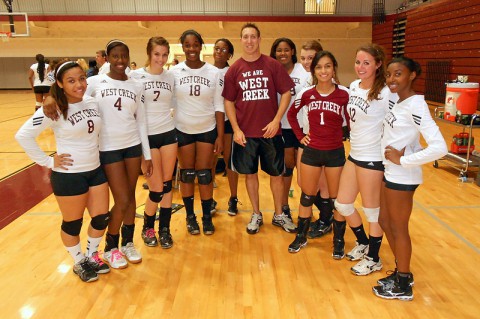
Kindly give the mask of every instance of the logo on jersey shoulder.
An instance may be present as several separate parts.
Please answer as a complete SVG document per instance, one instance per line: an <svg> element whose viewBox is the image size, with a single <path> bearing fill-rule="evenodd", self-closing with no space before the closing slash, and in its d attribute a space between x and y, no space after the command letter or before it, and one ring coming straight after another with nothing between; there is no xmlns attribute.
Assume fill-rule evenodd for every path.
<svg viewBox="0 0 480 319"><path fill-rule="evenodd" d="M310 99L313 100L315 100L316 99L314 95L311 95Z"/></svg>
<svg viewBox="0 0 480 319"><path fill-rule="evenodd" d="M103 80L99 83L109 83L105 80Z"/></svg>
<svg viewBox="0 0 480 319"><path fill-rule="evenodd" d="M147 76L143 75L142 74L141 79L145 79L146 77Z"/></svg>
<svg viewBox="0 0 480 319"><path fill-rule="evenodd" d="M44 117L42 116L40 117L36 117L32 119L33 123L33 126L41 125L43 121Z"/></svg>

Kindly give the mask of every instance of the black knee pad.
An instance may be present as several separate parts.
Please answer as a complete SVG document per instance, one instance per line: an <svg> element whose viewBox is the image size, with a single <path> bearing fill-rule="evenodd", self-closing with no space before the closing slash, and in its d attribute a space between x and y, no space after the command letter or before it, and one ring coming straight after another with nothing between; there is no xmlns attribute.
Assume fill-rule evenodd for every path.
<svg viewBox="0 0 480 319"><path fill-rule="evenodd" d="M181 182L186 183L193 183L195 179L195 170L193 169L180 169L180 178Z"/></svg>
<svg viewBox="0 0 480 319"><path fill-rule="evenodd" d="M74 236L78 236L80 233L83 222L83 219L84 218L76 220L67 222L66 221L62 221L61 229L66 233L69 235Z"/></svg>
<svg viewBox="0 0 480 319"><path fill-rule="evenodd" d="M211 170L207 169L202 169L204 170L199 170L197 171L198 183L201 185L207 185L211 183L212 179L212 177Z"/></svg>
<svg viewBox="0 0 480 319"><path fill-rule="evenodd" d="M97 230L103 230L107 228L109 220L110 220L110 212L107 212L107 213L99 215L96 216L92 218L91 223L90 223L92 227L93 228Z"/></svg>
<svg viewBox="0 0 480 319"><path fill-rule="evenodd" d="M316 195L308 195L303 192L301 194L300 203L302 206L307 207L311 207L313 204L315 200Z"/></svg>
<svg viewBox="0 0 480 319"><path fill-rule="evenodd" d="M293 172L294 168L290 168L286 167L285 170L284 174L282 175L285 177L289 177L293 175Z"/></svg>
<svg viewBox="0 0 480 319"><path fill-rule="evenodd" d="M163 184L163 193L166 194L170 192L171 192L172 188L172 180L168 180L170 181L165 181Z"/></svg>
<svg viewBox="0 0 480 319"><path fill-rule="evenodd" d="M161 202L164 193L163 192L159 192L149 191L149 198L152 202L157 203Z"/></svg>

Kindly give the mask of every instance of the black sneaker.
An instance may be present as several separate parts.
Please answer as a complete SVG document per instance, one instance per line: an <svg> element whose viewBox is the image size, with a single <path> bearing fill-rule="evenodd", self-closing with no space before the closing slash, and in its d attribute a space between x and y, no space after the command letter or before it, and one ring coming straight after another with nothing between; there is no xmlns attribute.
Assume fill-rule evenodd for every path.
<svg viewBox="0 0 480 319"><path fill-rule="evenodd" d="M105 274L109 272L110 272L110 268L107 264L103 262L99 255L98 251L88 258L88 262L91 268L98 274Z"/></svg>
<svg viewBox="0 0 480 319"><path fill-rule="evenodd" d="M216 207L218 203L213 199L212 200L210 212L212 215L216 213L217 211Z"/></svg>
<svg viewBox="0 0 480 319"><path fill-rule="evenodd" d="M319 219L313 223L308 233L308 238L318 238L322 237L328 233L332 232L333 228L332 227L332 223L328 224Z"/></svg>
<svg viewBox="0 0 480 319"><path fill-rule="evenodd" d="M343 239L334 239L333 242L333 251L332 255L333 259L339 260L344 258L345 256L344 248L345 244Z"/></svg>
<svg viewBox="0 0 480 319"><path fill-rule="evenodd" d="M381 286L386 288L390 288L394 286L396 275L397 277L397 270L396 268L393 272L392 270L387 271L387 276L378 280L377 279L377 284ZM414 281L413 274L409 277L409 282L410 286L413 286L414 285Z"/></svg>
<svg viewBox="0 0 480 319"><path fill-rule="evenodd" d="M307 245L307 241L306 237L302 236L301 236L297 234L294 241L289 245L288 250L291 253L295 253L299 252L301 248Z"/></svg>
<svg viewBox="0 0 480 319"><path fill-rule="evenodd" d="M143 240L145 245L149 247L154 247L158 245L158 241L156 236L155 231L153 228L145 228L145 226L142 230L141 236Z"/></svg>
<svg viewBox="0 0 480 319"><path fill-rule="evenodd" d="M239 202L237 198L235 197L230 197L229 201L228 202L228 214L231 216L236 216L238 213L237 203Z"/></svg>
<svg viewBox="0 0 480 319"><path fill-rule="evenodd" d="M385 299L396 299L405 301L409 301L413 300L413 291L411 286L409 284L406 289L401 289L398 283L398 281L395 281L392 287L378 286L373 287L372 289L374 294L379 297Z"/></svg>
<svg viewBox="0 0 480 319"><path fill-rule="evenodd" d="M203 231L205 235L211 235L215 232L215 228L213 224L212 219L211 217L202 217Z"/></svg>
<svg viewBox="0 0 480 319"><path fill-rule="evenodd" d="M200 229L195 215L190 215L192 216L187 216L186 220L186 224L188 232L192 235L196 235L200 234Z"/></svg>
<svg viewBox="0 0 480 319"><path fill-rule="evenodd" d="M86 257L73 266L73 272L80 277L81 280L85 282L92 282L98 280L98 274L92 268L89 263L89 259L90 258Z"/></svg>
<svg viewBox="0 0 480 319"><path fill-rule="evenodd" d="M160 230L159 235L160 246L165 249L171 248L173 245L173 241L169 228L165 227Z"/></svg>

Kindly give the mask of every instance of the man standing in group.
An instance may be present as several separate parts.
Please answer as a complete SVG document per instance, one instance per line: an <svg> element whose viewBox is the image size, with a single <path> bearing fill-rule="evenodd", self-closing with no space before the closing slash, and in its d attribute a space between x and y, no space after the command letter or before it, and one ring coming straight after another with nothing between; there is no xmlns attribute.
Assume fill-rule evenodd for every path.
<svg viewBox="0 0 480 319"><path fill-rule="evenodd" d="M290 102L291 96L290 90L295 86L287 72L279 62L260 53L260 31L254 23L246 23L241 30L241 42L243 49L242 57L231 66L225 76L223 95L225 99L225 109L234 131L234 144L231 157L231 168L241 174L246 174L246 187L253 209L253 213L247 228L249 234L256 234L263 223L263 217L259 207L258 159L260 159L261 169L270 175L270 186L273 196L275 208L272 224L281 227L288 232L296 232L296 227L290 216L282 213L282 203L284 160L284 147L281 132L280 121ZM277 102L277 93L282 95Z"/></svg>
<svg viewBox="0 0 480 319"><path fill-rule="evenodd" d="M110 70L110 63L107 62L107 56L105 50L100 50L96 52L96 54L95 61L96 59L98 70L99 68L98 74L105 74L109 72Z"/></svg>

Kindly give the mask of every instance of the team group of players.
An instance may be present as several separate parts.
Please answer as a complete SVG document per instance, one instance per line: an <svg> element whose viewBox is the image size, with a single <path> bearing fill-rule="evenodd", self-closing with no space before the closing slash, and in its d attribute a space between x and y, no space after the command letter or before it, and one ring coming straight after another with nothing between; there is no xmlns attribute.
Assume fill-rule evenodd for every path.
<svg viewBox="0 0 480 319"><path fill-rule="evenodd" d="M169 230L172 207L172 177L177 159L180 170L180 188L186 211L186 226L190 235L200 234L200 229L194 210L194 180L198 182L202 211L202 230L206 236L216 232L212 220L213 195L212 170L216 156L222 152L227 163L227 173L231 194L228 204L228 214L237 215L237 173L245 174L246 188L254 211L246 229L249 234L258 233L264 221L259 206L258 164L269 176L275 212L271 223L297 235L287 250L294 254L307 244L307 238L321 237L333 229L333 258L359 261L350 270L357 275L367 275L383 268L379 253L384 231L396 260L396 270L379 281L372 291L378 296L389 299L412 300L413 277L410 270L411 243L408 228L415 188L422 183L421 165L444 155L447 151L444 139L431 117L424 99L413 91L412 83L421 71L418 63L406 57L395 59L387 64L383 49L375 44L359 47L355 57L355 69L358 79L347 88L338 84L336 58L316 41L305 42L300 52L301 64L297 62L297 48L289 38L278 38L272 46L270 57L260 53L260 31L255 24L247 23L241 29L242 56L230 67L228 63L235 50L228 39L217 39L214 48L215 66L201 61L200 55L204 42L200 34L193 30L186 30L180 38L186 60L168 71L164 70L169 54L169 43L162 37L150 38L147 45L148 62L146 67L126 73L129 62L129 47L121 40L112 40L105 46L110 72L87 79L84 71L73 61L64 62L55 69L56 81L44 105L18 131L16 138L33 160L52 169L51 183L63 217L61 238L74 260L73 271L85 282L97 280L98 275L143 259L133 243L135 224L135 192L140 166L145 176L149 189L141 237L147 246L173 247L173 240ZM301 191L297 226L293 221L288 204L288 195L295 165ZM52 157L45 156L34 138L47 127L53 128L58 152ZM79 236L86 207L91 215L86 252L82 252ZM346 254L344 236L347 222L357 238L354 248ZM369 237L365 232L360 215L353 204L359 193L362 201L362 209L369 224ZM350 153L347 161L343 143L347 131L350 135ZM106 230L106 245L102 261L97 249ZM320 208L320 218L311 224L313 204ZM158 239L154 226L157 207L160 206ZM421 133L429 146L423 150L418 142ZM109 211L109 187L115 202Z"/></svg>

